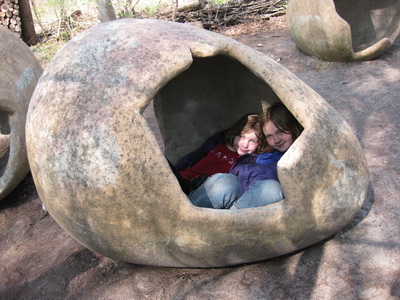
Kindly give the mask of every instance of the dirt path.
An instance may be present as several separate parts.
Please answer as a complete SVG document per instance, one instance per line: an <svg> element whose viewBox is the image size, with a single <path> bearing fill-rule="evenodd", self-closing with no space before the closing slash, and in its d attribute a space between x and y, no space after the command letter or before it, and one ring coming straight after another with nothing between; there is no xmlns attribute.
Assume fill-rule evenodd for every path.
<svg viewBox="0 0 400 300"><path fill-rule="evenodd" d="M354 221L333 237L294 254L257 263L234 267L211 269L177 269L135 265L114 261L103 256L92 252L79 244L60 228L52 218L42 212L40 202L30 175L22 182L12 194L0 203L0 299L188 299L400 299L400 213L398 208L400 199L400 165L398 158L400 143L399 133L400 123L400 39L381 57L372 61L356 63L329 63L306 55L298 50L284 28L284 19L258 27L235 27L224 34L238 33L234 38L265 53L277 60L322 95L346 120L354 130L364 148L370 169L371 181L366 201Z"/></svg>

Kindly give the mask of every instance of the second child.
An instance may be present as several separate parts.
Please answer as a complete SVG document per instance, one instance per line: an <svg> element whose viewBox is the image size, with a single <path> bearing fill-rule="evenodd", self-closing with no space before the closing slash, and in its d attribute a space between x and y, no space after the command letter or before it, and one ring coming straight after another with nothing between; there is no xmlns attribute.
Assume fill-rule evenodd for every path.
<svg viewBox="0 0 400 300"><path fill-rule="evenodd" d="M286 107L283 104L277 103L269 107L262 116L261 127L264 135L261 135L261 139L259 149L262 154L252 154L242 156L230 170L229 174L216 174L190 194L190 199L195 206L224 209L230 208L235 209L240 208L257 207L277 202L284 198L283 192L279 180L277 170L277 163L283 155L300 135L303 130L303 128Z"/></svg>

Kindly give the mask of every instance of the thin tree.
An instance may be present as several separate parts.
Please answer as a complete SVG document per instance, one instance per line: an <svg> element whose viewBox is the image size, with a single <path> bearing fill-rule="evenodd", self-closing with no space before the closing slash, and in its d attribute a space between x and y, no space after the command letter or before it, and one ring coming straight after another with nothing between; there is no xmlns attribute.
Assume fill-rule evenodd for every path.
<svg viewBox="0 0 400 300"><path fill-rule="evenodd" d="M172 17L172 21L174 21L175 22L178 9L178 0L175 0L173 3L173 8Z"/></svg>
<svg viewBox="0 0 400 300"><path fill-rule="evenodd" d="M29 0L19 0L19 9L20 9L19 13L21 21L21 37L24 42L28 45L33 45L37 43L38 39L35 31L33 18L30 6Z"/></svg>
<svg viewBox="0 0 400 300"><path fill-rule="evenodd" d="M105 22L114 20L118 19L116 17L115 11L112 5L111 0L96 0L97 4L97 8L99 15L99 19L101 22Z"/></svg>

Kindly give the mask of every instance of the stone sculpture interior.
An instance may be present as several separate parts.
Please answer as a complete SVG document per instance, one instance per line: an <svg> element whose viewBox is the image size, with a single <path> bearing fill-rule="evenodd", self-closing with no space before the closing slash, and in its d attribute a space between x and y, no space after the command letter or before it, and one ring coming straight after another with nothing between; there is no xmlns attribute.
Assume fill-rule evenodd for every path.
<svg viewBox="0 0 400 300"><path fill-rule="evenodd" d="M399 9L396 10L396 6L399 7L399 1L387 0L371 1L367 0L345 1L339 1L335 0L335 4L336 12L349 24L351 32L352 42L354 52L358 52L371 46L378 41L386 36L388 32L392 32L394 30L393 26L398 26L399 14Z"/></svg>
<svg viewBox="0 0 400 300"><path fill-rule="evenodd" d="M216 132L229 127L239 118L246 113L254 112L261 113L264 106L280 100L271 88L254 75L251 71L235 60L223 55L213 57L199 58L194 57L192 65L185 71L170 81L156 96L154 100L154 109L165 145L165 154L170 161L175 162L183 155L197 148L207 138Z"/></svg>

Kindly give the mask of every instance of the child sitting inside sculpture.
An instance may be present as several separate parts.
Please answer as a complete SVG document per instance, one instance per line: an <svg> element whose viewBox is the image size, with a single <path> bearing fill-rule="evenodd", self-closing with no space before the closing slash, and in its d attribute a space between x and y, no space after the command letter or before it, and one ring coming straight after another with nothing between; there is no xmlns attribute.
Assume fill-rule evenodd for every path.
<svg viewBox="0 0 400 300"><path fill-rule="evenodd" d="M240 156L254 153L257 149L259 142L261 116L257 114L247 114L241 118L229 129L216 133L211 137L199 148L182 157L175 166L171 166L180 183L182 188L187 195L199 186L210 176L217 173L228 173L231 168Z"/></svg>
<svg viewBox="0 0 400 300"><path fill-rule="evenodd" d="M284 198L283 192L278 178L277 169L277 162L300 135L303 130L303 128L286 107L279 103L275 103L262 114L261 126L263 134L260 134L259 155L257 153L241 156L227 174L223 174L219 173L212 176L193 192L189 196L193 204L197 206L203 207L225 209L232 209L254 207L262 206L280 201Z"/></svg>

